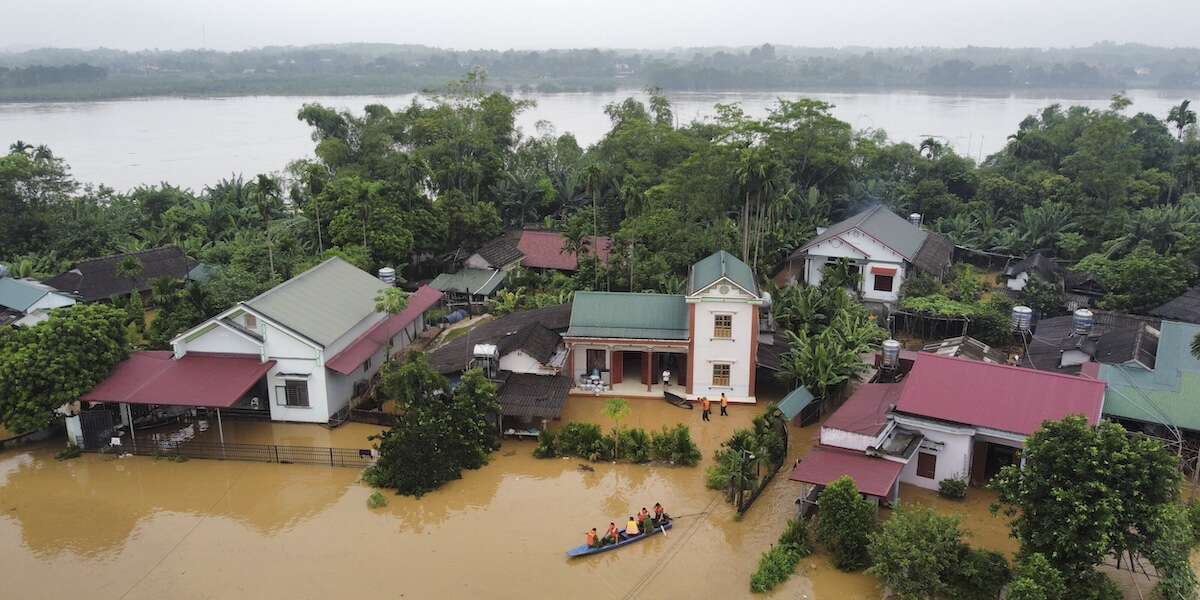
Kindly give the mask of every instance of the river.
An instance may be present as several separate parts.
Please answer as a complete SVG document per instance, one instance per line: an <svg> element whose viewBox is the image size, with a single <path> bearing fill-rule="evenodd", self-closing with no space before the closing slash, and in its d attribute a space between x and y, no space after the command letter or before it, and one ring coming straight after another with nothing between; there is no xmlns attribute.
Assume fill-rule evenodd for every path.
<svg viewBox="0 0 1200 600"><path fill-rule="evenodd" d="M412 101L414 94L385 96L269 96L214 98L153 98L94 102L0 104L0 143L6 145L18 139L30 144L45 144L67 161L80 182L105 185L122 191L141 184L167 182L198 190L232 174L252 175L280 170L291 160L311 156L313 144L308 127L296 119L297 110L308 101L358 111L371 102L398 108ZM811 97L835 104L833 113L858 129L884 129L893 140L915 142L936 135L959 152L978 159L998 150L1024 117L1054 103L1106 107L1112 91L1072 91L1058 92L983 93L978 91L937 93L912 91L864 92L782 91L778 92L668 93L680 122L709 117L715 103L740 103L750 115L761 116L777 98ZM636 90L599 93L517 94L537 104L519 117L519 124L525 135L535 134L538 121L550 122L558 132L572 132L583 145L597 142L610 126L603 107L629 96L646 97ZM1131 90L1126 93L1134 102L1129 112L1145 111L1163 118L1171 106L1200 93L1176 90Z"/></svg>

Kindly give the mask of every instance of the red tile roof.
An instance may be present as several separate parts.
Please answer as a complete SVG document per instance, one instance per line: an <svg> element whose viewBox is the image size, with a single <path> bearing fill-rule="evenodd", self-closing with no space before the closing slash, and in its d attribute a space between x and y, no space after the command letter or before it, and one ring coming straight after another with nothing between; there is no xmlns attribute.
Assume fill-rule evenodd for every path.
<svg viewBox="0 0 1200 600"><path fill-rule="evenodd" d="M179 359L174 359L171 352L151 352L135 353L118 365L108 378L82 397L84 401L226 408L233 405L275 365L275 361L262 362L257 355L190 353Z"/></svg>
<svg viewBox="0 0 1200 600"><path fill-rule="evenodd" d="M1105 389L1105 383L1094 379L926 353L920 353L907 377L896 410L900 412L952 422L1028 435L1039 429L1044 421L1061 419L1070 415L1082 415L1092 424L1097 423L1100 417Z"/></svg>
<svg viewBox="0 0 1200 600"><path fill-rule="evenodd" d="M403 311L379 322L326 362L326 367L344 375L349 375L362 365L367 359L373 355L393 337L433 306L443 297L443 293L427 286L422 286L408 298L408 303Z"/></svg>
<svg viewBox="0 0 1200 600"><path fill-rule="evenodd" d="M825 486L844 475L849 475L861 493L881 498L888 498L892 488L905 464L881 458L868 456L861 452L827 446L819 445L813 447L795 468L789 477L790 480L817 485Z"/></svg>
<svg viewBox="0 0 1200 600"><path fill-rule="evenodd" d="M887 421L887 415L890 408L896 404L904 387L904 383L882 384L867 383L859 386L851 396L823 423L824 427L871 436L877 435L883 428Z"/></svg>
<svg viewBox="0 0 1200 600"><path fill-rule="evenodd" d="M527 230L522 232L517 247L524 256L521 264L525 267L574 271L578 269L577 256L563 252L565 238L561 233L548 231L533 231ZM587 239L588 247L592 249L603 263L607 263L611 249L611 240L607 237L592 238L590 235Z"/></svg>

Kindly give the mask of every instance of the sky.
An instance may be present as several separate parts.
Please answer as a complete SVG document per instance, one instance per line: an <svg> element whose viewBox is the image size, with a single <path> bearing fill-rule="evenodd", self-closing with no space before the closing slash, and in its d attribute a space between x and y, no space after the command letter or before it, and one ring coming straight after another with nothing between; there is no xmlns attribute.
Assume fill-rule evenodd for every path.
<svg viewBox="0 0 1200 600"><path fill-rule="evenodd" d="M0 48L12 50L35 47L116 48L125 50L203 48L234 50L264 46L351 42L413 43L454 49L524 49L597 47L624 48L661 48L699 46L741 46L768 43L804 46L965 46L1050 47L1085 46L1101 41L1144 43L1161 46L1200 46L1195 26L1200 20L1200 2L1191 0L778 0L361 0L1 0Z"/></svg>

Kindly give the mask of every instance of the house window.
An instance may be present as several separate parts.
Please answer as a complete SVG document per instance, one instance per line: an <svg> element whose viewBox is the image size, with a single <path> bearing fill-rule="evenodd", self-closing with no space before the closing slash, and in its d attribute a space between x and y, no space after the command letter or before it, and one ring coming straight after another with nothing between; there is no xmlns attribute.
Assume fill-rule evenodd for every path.
<svg viewBox="0 0 1200 600"><path fill-rule="evenodd" d="M918 456L916 472L917 476L934 480L936 471L937 458L936 454L924 452L919 452Z"/></svg>
<svg viewBox="0 0 1200 600"><path fill-rule="evenodd" d="M253 331L257 329L257 320L255 315L250 314L246 314L244 317L245 328L249 330Z"/></svg>
<svg viewBox="0 0 1200 600"><path fill-rule="evenodd" d="M727 339L732 337L732 315L728 314L718 314L714 316L714 338L725 338Z"/></svg>
<svg viewBox="0 0 1200 600"><path fill-rule="evenodd" d="M891 292L894 288L894 275L880 275L876 274L874 277L874 291Z"/></svg>
<svg viewBox="0 0 1200 600"><path fill-rule="evenodd" d="M606 350L600 349L588 349L586 352L586 361L587 373L599 372L606 369Z"/></svg>
<svg viewBox="0 0 1200 600"><path fill-rule="evenodd" d="M712 371L712 386L717 387L730 387L730 376L731 366L728 364L714 364Z"/></svg>
<svg viewBox="0 0 1200 600"><path fill-rule="evenodd" d="M309 400L307 380L285 380L283 391L283 398L277 399L277 403L284 406L293 407L309 407Z"/></svg>
<svg viewBox="0 0 1200 600"><path fill-rule="evenodd" d="M371 366L371 358L368 357L363 363L362 366L363 373L367 373L369 370Z"/></svg>

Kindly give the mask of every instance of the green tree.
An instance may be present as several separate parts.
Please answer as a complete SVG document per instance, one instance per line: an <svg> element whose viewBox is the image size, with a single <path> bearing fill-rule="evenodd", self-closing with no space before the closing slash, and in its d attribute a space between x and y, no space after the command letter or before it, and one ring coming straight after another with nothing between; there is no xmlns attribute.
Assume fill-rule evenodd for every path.
<svg viewBox="0 0 1200 600"><path fill-rule="evenodd" d="M615 457L620 457L620 425L630 412L630 405L624 398L610 398L605 404L603 411L606 417L613 421L614 427L614 437L616 441L615 453Z"/></svg>
<svg viewBox="0 0 1200 600"><path fill-rule="evenodd" d="M960 528L960 519L955 516L943 516L926 507L901 507L875 533L871 534L869 547L872 564L868 572L880 579L883 584L901 599L912 600L953 597L955 591L954 580L967 549Z"/></svg>
<svg viewBox="0 0 1200 600"><path fill-rule="evenodd" d="M1174 125L1177 130L1177 138L1182 141L1184 131L1190 126L1196 124L1197 118L1195 111L1190 109L1190 99L1185 99L1177 106L1172 106L1165 121Z"/></svg>
<svg viewBox="0 0 1200 600"><path fill-rule="evenodd" d="M66 403L74 402L102 381L117 364L127 356L126 315L123 311L101 304L78 304L71 307L52 311L47 320L32 327L0 330L0 423L14 433L34 431L47 427L55 418L54 410Z"/></svg>
<svg viewBox="0 0 1200 600"><path fill-rule="evenodd" d="M403 291L398 288L392 287L382 288L375 298L375 310L389 315L394 315L398 314L404 310L408 303L408 297Z"/></svg>
<svg viewBox="0 0 1200 600"><path fill-rule="evenodd" d="M852 480L847 476L843 476L828 485L821 493L818 501L820 506L815 533L816 540L825 546L833 556L834 566L845 571L857 571L870 565L869 547L870 536L875 526L875 507L860 495Z"/></svg>
<svg viewBox="0 0 1200 600"><path fill-rule="evenodd" d="M1034 552L1022 557L1015 568L1015 576L1006 597L1009 600L1054 600L1064 598L1066 594L1066 586L1061 575L1041 553Z"/></svg>

